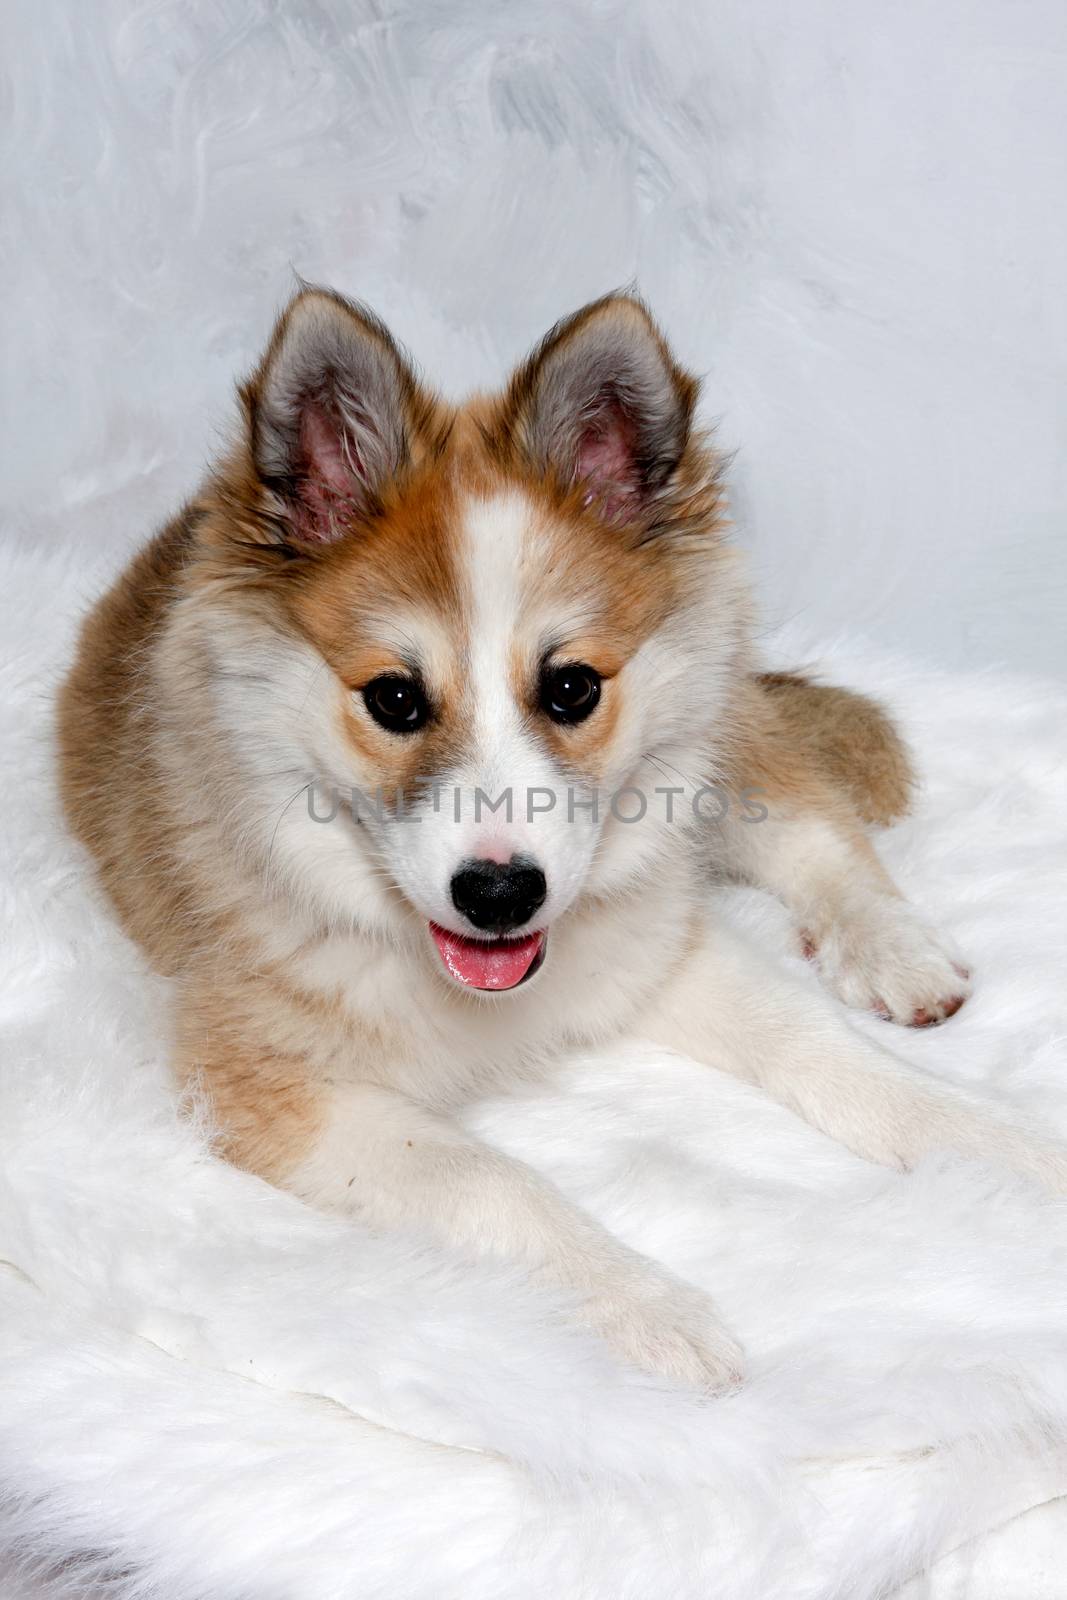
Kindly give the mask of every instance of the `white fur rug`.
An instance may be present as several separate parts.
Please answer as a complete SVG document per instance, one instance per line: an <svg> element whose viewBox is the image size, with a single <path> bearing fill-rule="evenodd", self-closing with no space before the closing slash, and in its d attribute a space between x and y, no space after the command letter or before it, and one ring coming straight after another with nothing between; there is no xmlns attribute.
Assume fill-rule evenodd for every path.
<svg viewBox="0 0 1067 1600"><path fill-rule="evenodd" d="M0 691L5 777L0 879L7 926L0 998L5 1058L0 1083L0 1491L2 1594L181 1600L511 1600L554 1594L569 1600L863 1600L903 1586L910 1600L1049 1600L1067 1595L1067 1370L1067 1206L949 1156L906 1178L865 1166L754 1093L690 1063L623 1052L575 1063L553 1090L478 1109L475 1120L491 1137L530 1160L628 1239L714 1291L749 1352L752 1376L736 1397L707 1403L621 1368L518 1279L402 1239L374 1240L216 1162L201 1131L179 1117L165 1071L165 992L113 928L57 818L50 779L49 699L76 612L101 581L82 558L0 549L6 655ZM842 643L817 654L796 637L775 649L887 696L903 718L927 781L918 814L883 843L903 887L950 926L976 967L976 997L945 1029L916 1035L857 1020L933 1073L958 1076L1034 1111L1067 1139L1067 694L1041 681L943 674ZM761 895L735 893L735 915L797 968L784 916Z"/></svg>

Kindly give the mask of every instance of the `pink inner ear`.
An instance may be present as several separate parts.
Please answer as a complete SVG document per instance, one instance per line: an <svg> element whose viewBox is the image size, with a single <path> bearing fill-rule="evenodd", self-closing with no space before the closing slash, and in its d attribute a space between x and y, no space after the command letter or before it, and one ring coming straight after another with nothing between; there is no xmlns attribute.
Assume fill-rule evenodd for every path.
<svg viewBox="0 0 1067 1600"><path fill-rule="evenodd" d="M602 511L608 518L623 514L632 509L637 498L639 485L635 455L636 437L633 426L621 410L613 406L605 411L580 438L576 455L575 478L590 484L585 504L598 501Z"/></svg>
<svg viewBox="0 0 1067 1600"><path fill-rule="evenodd" d="M349 445L347 449L340 432L327 413L310 405L302 414L300 432L301 454L305 470L301 484L297 520L297 531L300 538L313 542L330 542L344 534L346 524L362 507L365 478Z"/></svg>

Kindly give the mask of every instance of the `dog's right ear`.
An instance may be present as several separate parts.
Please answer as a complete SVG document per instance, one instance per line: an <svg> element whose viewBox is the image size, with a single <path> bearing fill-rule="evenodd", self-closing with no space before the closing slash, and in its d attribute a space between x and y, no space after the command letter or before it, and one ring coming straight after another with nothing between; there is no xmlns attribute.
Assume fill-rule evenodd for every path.
<svg viewBox="0 0 1067 1600"><path fill-rule="evenodd" d="M316 288L300 291L280 318L261 365L242 388L253 466L281 516L270 518L285 541L311 547L337 541L374 508L384 486L419 455L433 433L434 400L420 389L413 371L388 331L372 312L332 292Z"/></svg>

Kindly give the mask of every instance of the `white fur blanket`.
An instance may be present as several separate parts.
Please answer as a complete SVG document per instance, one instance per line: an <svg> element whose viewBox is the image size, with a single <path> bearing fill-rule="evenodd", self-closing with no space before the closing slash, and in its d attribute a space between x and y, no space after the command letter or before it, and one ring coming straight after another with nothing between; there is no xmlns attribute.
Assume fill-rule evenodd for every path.
<svg viewBox="0 0 1067 1600"><path fill-rule="evenodd" d="M648 1060L624 1051L574 1063L551 1090L479 1108L474 1119L490 1137L534 1163L627 1239L713 1291L749 1351L751 1379L735 1397L708 1403L622 1368L512 1274L444 1255L416 1239L377 1239L314 1212L212 1158L204 1132L180 1116L165 1072L165 992L113 927L56 815L50 772L49 698L76 612L100 582L82 560L0 549L6 655L0 689L4 776L1 885L5 915L0 1093L0 1592L135 1600L515 1600L554 1593L568 1600L862 1600L902 1586L911 1600L1044 1600L1067 1593L1067 1296L1067 1205L948 1155L906 1178L865 1166L750 1090L683 1060ZM794 637L777 648L887 697L903 718L927 781L915 817L883 841L904 889L949 925L975 965L976 996L943 1030L891 1034L894 1047L933 1073L957 1076L1032 1110L1067 1139L1067 696L1041 681L937 673L849 644L814 653ZM733 913L798 969L784 915L762 895L734 893ZM856 1020L885 1041L886 1024Z"/></svg>

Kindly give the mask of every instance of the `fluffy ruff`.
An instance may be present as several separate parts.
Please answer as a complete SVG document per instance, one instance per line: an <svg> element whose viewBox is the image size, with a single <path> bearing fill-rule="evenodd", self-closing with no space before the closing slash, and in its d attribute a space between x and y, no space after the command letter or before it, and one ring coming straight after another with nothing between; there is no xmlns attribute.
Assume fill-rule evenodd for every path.
<svg viewBox="0 0 1067 1600"><path fill-rule="evenodd" d="M681 1059L651 1061L634 1051L572 1062L553 1089L481 1107L471 1117L486 1136L538 1167L621 1236L712 1291L749 1352L750 1378L740 1393L711 1403L623 1368L516 1275L435 1252L417 1238L372 1238L222 1164L194 1107L179 1109L166 1072L166 992L115 930L55 812L49 706L77 613L103 576L68 558L4 551L0 578L11 616L0 712L7 763L2 880L10 935L4 972L0 1192L0 1487L4 1594L183 1600L396 1600L581 1595L584 1600L777 1600L904 1593L1028 1600L1062 1595L1051 1556L1067 1532L1067 1288L1067 1205L949 1155L906 1177L867 1167L749 1089ZM1067 1140L1067 851L1064 847L1067 696L1038 681L938 674L844 643L814 655L798 637L777 642L775 654L886 697L902 718L926 782L914 817L884 838L883 851L904 891L953 932L975 966L976 996L945 1029L890 1039L912 1061L1031 1110ZM784 912L756 892L722 891L750 933L799 968ZM884 1040L886 1024L855 1019Z"/></svg>

